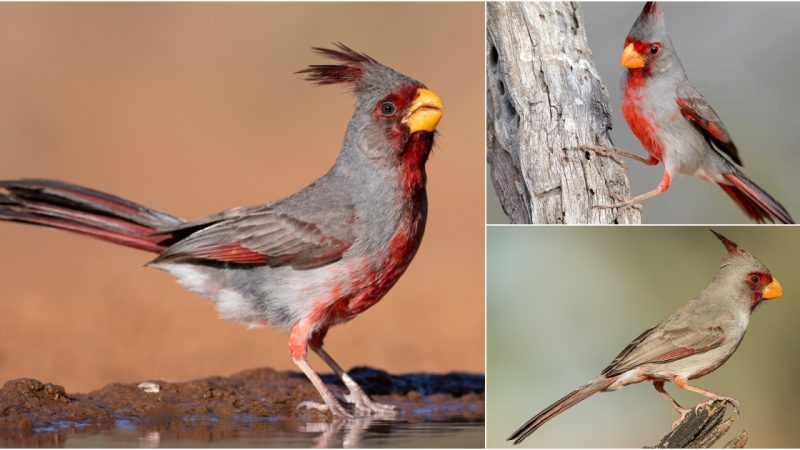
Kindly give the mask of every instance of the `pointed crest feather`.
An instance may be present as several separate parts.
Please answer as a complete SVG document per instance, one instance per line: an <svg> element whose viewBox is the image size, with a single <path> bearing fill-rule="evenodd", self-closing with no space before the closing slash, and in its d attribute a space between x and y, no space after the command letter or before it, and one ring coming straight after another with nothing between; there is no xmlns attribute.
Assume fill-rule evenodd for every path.
<svg viewBox="0 0 800 450"><path fill-rule="evenodd" d="M364 73L364 64L380 64L375 60L366 54L357 52L341 43L335 43L336 49L314 47L313 50L317 53L321 55L340 62L342 64L318 65L311 65L307 68L296 72L298 74L306 74L306 80L322 85L339 84L356 84L362 77Z"/></svg>
<svg viewBox="0 0 800 450"><path fill-rule="evenodd" d="M644 7L641 14L652 15L660 14L661 12L660 8L659 7L656 2L652 1L651 2L647 2Z"/></svg>
<svg viewBox="0 0 800 450"><path fill-rule="evenodd" d="M643 8L640 14L637 18L628 35L631 38L644 42L654 40L666 35L666 29L664 23L663 9L655 2L647 2Z"/></svg>
<svg viewBox="0 0 800 450"><path fill-rule="evenodd" d="M711 232L722 242L729 254L740 254L742 250L737 244L714 230L710 229Z"/></svg>

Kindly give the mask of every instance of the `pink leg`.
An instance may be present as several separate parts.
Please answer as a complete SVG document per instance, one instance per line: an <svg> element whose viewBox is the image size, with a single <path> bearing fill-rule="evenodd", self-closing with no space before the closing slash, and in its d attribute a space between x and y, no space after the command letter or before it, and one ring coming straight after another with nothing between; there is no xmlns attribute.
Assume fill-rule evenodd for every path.
<svg viewBox="0 0 800 450"><path fill-rule="evenodd" d="M610 205L595 205L596 208L620 208L632 206L663 193L667 191L671 184L672 175L669 171L665 170L662 180L658 187L652 190L625 201Z"/></svg>
<svg viewBox="0 0 800 450"><path fill-rule="evenodd" d="M604 147L596 145L584 145L582 146L574 147L573 150L584 151L590 151L601 155L610 157L621 165L625 165L621 157L625 157L642 163L651 166L659 164L660 160L650 155L647 159L632 153L613 147Z"/></svg>
<svg viewBox="0 0 800 450"><path fill-rule="evenodd" d="M307 362L307 349L309 340L313 338L313 331L311 325L306 321L301 321L292 328L289 341L289 348L293 361L304 373L319 393L324 401L324 405L311 402L303 402L297 407L304 407L322 410L327 410L335 416L347 418L352 418L352 415L346 411L336 399L317 373Z"/></svg>
<svg viewBox="0 0 800 450"><path fill-rule="evenodd" d="M359 416L381 416L386 418L390 418L396 415L394 406L375 403L349 375L323 348L323 344L324 338L327 332L327 327L314 332L309 342L311 348L336 374L342 381L349 390L349 394L345 399L350 403L354 404L356 412Z"/></svg>
<svg viewBox="0 0 800 450"><path fill-rule="evenodd" d="M688 385L688 381L681 378L677 378L673 381L679 388L698 393L710 399L706 402L702 403L698 407L705 404L709 404L714 401L719 400L723 401L732 405L737 412L739 411L739 405L738 401L730 397L722 396L712 392Z"/></svg>
<svg viewBox="0 0 800 450"><path fill-rule="evenodd" d="M381 416L387 418L393 418L396 414L395 407L391 405L387 405L374 402L363 390L336 362L321 346L317 347L312 346L312 350L338 375L349 391L347 401L355 405L356 413L360 416Z"/></svg>
<svg viewBox="0 0 800 450"><path fill-rule="evenodd" d="M664 390L664 381L658 381L653 383L654 388L665 398L670 402L674 409L676 409L679 414L679 418L673 422L672 427L674 429L682 422L690 410L688 409L682 408L680 404L671 396Z"/></svg>

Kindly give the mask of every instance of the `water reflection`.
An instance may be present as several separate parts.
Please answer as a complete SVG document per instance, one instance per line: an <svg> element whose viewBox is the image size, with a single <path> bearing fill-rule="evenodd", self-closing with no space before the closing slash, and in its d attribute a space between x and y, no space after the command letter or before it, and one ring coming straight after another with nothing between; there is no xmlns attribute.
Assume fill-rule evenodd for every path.
<svg viewBox="0 0 800 450"><path fill-rule="evenodd" d="M365 419L304 422L286 418L240 417L235 419L210 417L195 417L160 423L138 424L128 421L88 424L82 427L69 426L62 429L44 431L15 439L5 436L0 445L7 446L49 447L53 446L76 447L131 447L148 448L171 447L275 447L294 448L428 447L482 448L484 444L484 427L482 422L429 422L391 421Z"/></svg>

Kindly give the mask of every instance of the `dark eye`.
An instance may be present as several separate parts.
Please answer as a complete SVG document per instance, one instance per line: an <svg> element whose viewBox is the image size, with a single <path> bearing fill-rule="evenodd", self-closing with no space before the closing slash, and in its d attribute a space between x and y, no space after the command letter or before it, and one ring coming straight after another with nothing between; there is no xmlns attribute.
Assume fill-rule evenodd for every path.
<svg viewBox="0 0 800 450"><path fill-rule="evenodd" d="M750 278L750 282L753 284L757 284L760 280L760 277L757 275L752 275Z"/></svg>
<svg viewBox="0 0 800 450"><path fill-rule="evenodd" d="M394 103L389 102L385 102L381 104L380 109L381 113L386 116L390 116L394 114L396 112L397 108Z"/></svg>
<svg viewBox="0 0 800 450"><path fill-rule="evenodd" d="M658 45L654 45L650 47L650 52L651 54L655 54L658 53L660 47Z"/></svg>

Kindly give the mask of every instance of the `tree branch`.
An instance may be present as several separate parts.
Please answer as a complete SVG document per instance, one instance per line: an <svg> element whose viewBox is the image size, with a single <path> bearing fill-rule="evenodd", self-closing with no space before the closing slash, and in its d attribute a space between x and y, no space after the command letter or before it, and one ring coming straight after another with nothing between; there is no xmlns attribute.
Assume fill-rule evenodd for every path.
<svg viewBox="0 0 800 450"><path fill-rule="evenodd" d="M651 448L709 448L713 445L728 432L738 416L738 412L734 415L723 421L728 405L725 401L717 400L709 404L700 406L695 410L691 410L678 425L671 432L664 436L660 442ZM725 448L742 448L746 445L748 437L746 431L742 431L739 435L726 443Z"/></svg>
<svg viewBox="0 0 800 450"><path fill-rule="evenodd" d="M629 183L623 166L611 158L575 149L583 145L612 146L608 133L611 123L608 94L595 68L585 33L582 16L578 4L555 2L487 2L487 156L492 180L504 210L513 223L641 223L640 212L634 208L606 209L593 207L613 203L631 196Z"/></svg>

